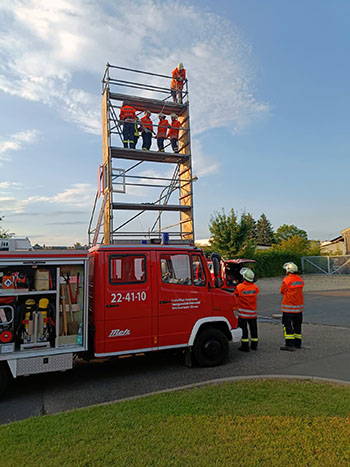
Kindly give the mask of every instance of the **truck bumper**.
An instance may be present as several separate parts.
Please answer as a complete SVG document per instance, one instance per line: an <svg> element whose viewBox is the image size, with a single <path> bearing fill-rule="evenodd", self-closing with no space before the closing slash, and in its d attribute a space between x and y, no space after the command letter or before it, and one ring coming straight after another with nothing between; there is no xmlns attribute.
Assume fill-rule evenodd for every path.
<svg viewBox="0 0 350 467"><path fill-rule="evenodd" d="M231 329L232 338L232 342L240 342L242 335L242 330L241 328L237 328L235 329Z"/></svg>

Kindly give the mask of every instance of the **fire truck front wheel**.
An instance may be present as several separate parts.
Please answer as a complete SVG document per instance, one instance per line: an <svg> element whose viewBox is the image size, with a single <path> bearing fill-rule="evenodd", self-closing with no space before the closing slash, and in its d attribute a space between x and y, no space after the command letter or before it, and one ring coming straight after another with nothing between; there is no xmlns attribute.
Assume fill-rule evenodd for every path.
<svg viewBox="0 0 350 467"><path fill-rule="evenodd" d="M210 328L202 331L197 337L194 343L193 350L193 355L196 362L199 366L206 367L217 366L224 362L228 355L229 349L229 343L227 338L223 332L218 329Z"/></svg>
<svg viewBox="0 0 350 467"><path fill-rule="evenodd" d="M9 379L9 374L7 366L5 362L1 362L3 363L0 363L0 398L4 393L8 385Z"/></svg>

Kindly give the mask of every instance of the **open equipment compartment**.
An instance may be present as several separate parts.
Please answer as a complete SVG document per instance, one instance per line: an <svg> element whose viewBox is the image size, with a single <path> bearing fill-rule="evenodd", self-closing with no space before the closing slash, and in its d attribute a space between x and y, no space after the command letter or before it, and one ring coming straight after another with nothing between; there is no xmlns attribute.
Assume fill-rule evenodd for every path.
<svg viewBox="0 0 350 467"><path fill-rule="evenodd" d="M73 354L87 349L87 278L88 252L83 250L67 250L63 251L47 250L45 251L0 252L0 360L17 359L63 353L69 353Z"/></svg>

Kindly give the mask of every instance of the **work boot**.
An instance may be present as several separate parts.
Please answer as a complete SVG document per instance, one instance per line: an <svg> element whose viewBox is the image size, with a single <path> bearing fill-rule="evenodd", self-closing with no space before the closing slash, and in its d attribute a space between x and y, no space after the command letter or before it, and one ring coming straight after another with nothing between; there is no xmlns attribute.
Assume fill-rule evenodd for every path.
<svg viewBox="0 0 350 467"><path fill-rule="evenodd" d="M249 352L249 342L241 342L241 345L238 350L241 351L245 352Z"/></svg>
<svg viewBox="0 0 350 467"><path fill-rule="evenodd" d="M294 342L294 347L297 349L301 349L301 339L295 339Z"/></svg>
<svg viewBox="0 0 350 467"><path fill-rule="evenodd" d="M286 345L283 346L282 347L281 345L280 350L289 351L293 351L295 350L294 346Z"/></svg>
<svg viewBox="0 0 350 467"><path fill-rule="evenodd" d="M255 350L256 351L258 346L258 342L254 341L252 342L251 343L251 347L250 345L251 350Z"/></svg>

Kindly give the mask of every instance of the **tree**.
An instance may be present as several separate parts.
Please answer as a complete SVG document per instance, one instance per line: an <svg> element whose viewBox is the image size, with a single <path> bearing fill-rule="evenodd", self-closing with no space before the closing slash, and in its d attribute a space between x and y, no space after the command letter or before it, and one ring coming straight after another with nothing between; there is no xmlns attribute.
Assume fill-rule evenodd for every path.
<svg viewBox="0 0 350 467"><path fill-rule="evenodd" d="M296 253L301 255L305 255L309 254L310 248L310 243L308 240L297 235L293 235L293 236L286 239L282 239L278 244L274 246L274 250L280 251L284 251L292 253Z"/></svg>
<svg viewBox="0 0 350 467"><path fill-rule="evenodd" d="M73 249L88 249L88 247L85 243L85 245L83 245L79 242L76 242L75 244L74 242Z"/></svg>
<svg viewBox="0 0 350 467"><path fill-rule="evenodd" d="M10 231L3 229L0 225L0 238L10 238L15 234L8 232ZM3 217L0 217L0 222L3 221Z"/></svg>
<svg viewBox="0 0 350 467"><path fill-rule="evenodd" d="M230 210L230 214L226 215L226 214L223 208L221 213L215 211L213 215L210 216L209 230L211 234L211 239L210 244L214 249L216 251L222 255L226 256L230 256L230 253L234 247L235 235L237 227L237 219L235 213L233 209Z"/></svg>
<svg viewBox="0 0 350 467"><path fill-rule="evenodd" d="M209 229L211 236L210 248L215 250L227 259L237 256L242 250L248 246L249 241L249 237L252 231L254 220L250 213L242 213L240 220L239 221L234 210L232 208L227 216L223 208L222 212L214 212L210 219Z"/></svg>
<svg viewBox="0 0 350 467"><path fill-rule="evenodd" d="M273 229L270 222L267 218L263 212L260 217L256 224L256 228L257 232L256 242L259 244L269 245L275 243L274 234Z"/></svg>
<svg viewBox="0 0 350 467"><path fill-rule="evenodd" d="M284 239L285 240L292 238L293 236L297 236L305 240L308 240L307 232L303 230L294 225L290 225L284 224L278 228L276 232L275 237L277 243L281 243Z"/></svg>
<svg viewBox="0 0 350 467"><path fill-rule="evenodd" d="M245 221L248 226L248 238L249 242L253 244L256 243L257 235L257 227L256 222L253 217L250 213L243 213L241 217L245 220Z"/></svg>

